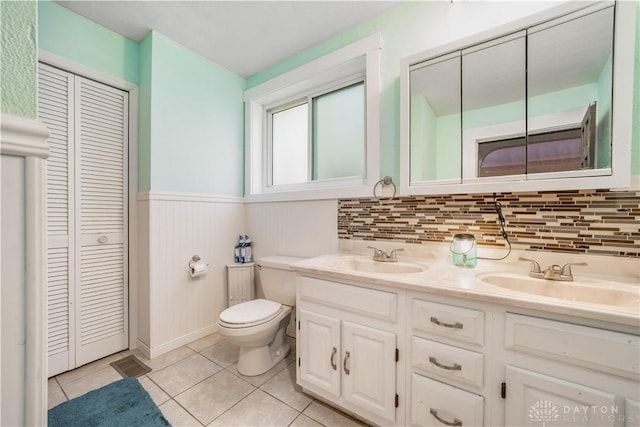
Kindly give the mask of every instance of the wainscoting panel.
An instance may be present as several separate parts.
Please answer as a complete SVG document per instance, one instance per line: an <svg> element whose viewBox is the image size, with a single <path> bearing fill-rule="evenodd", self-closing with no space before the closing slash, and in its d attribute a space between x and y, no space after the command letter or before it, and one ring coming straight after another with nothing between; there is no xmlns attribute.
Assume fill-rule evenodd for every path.
<svg viewBox="0 0 640 427"><path fill-rule="evenodd" d="M179 194L151 193L148 197L148 285L140 283L140 300L139 311L141 316L148 316L148 321L140 321L140 342L148 348L152 358L217 330L217 321L219 314L226 306L226 265L233 262L233 249L238 233L244 233L244 210L242 199L207 197ZM190 277L187 266L193 255L199 255L208 265L208 274L195 278ZM144 214L140 214L140 229L146 228L142 222L146 220ZM146 206L143 197L139 207L141 212ZM144 252L142 241L139 252ZM144 281L144 272L140 276ZM143 289L149 293L144 295ZM148 308L144 305L148 300Z"/></svg>
<svg viewBox="0 0 640 427"><path fill-rule="evenodd" d="M249 203L245 205L247 218L247 230L253 241L255 256L282 255L306 257L338 252L338 235L336 215L337 207L337 200L319 200L312 201L258 203Z"/></svg>

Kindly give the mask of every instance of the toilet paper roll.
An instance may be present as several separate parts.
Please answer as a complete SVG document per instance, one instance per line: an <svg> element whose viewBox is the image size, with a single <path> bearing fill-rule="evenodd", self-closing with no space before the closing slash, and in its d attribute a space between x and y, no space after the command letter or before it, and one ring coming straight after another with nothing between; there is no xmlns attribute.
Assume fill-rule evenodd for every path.
<svg viewBox="0 0 640 427"><path fill-rule="evenodd" d="M190 273L191 277L196 277L204 275L207 273L207 264L201 261L197 261L199 262L191 262L190 265Z"/></svg>

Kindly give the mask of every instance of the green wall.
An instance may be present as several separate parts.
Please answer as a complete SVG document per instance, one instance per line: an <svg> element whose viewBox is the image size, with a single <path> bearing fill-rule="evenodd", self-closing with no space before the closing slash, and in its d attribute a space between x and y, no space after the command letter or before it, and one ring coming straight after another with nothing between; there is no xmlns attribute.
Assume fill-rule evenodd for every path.
<svg viewBox="0 0 640 427"><path fill-rule="evenodd" d="M141 177L140 191L160 191L239 196L243 196L243 146L244 130L243 93L246 83L244 79L176 43L157 32L151 32L141 43L141 70L140 81L141 101L148 105L141 109L140 119L145 122L144 128L149 130L149 136L141 135L141 148L148 145L149 177Z"/></svg>
<svg viewBox="0 0 640 427"><path fill-rule="evenodd" d="M243 166L244 129L242 96L246 81L240 77L156 32L151 32L139 43L127 39L50 1L38 1L40 48L72 61L137 85L139 89L138 176L138 191L177 192L229 196L243 196Z"/></svg>
<svg viewBox="0 0 640 427"><path fill-rule="evenodd" d="M48 0L39 0L38 5L38 33L39 48L70 60L129 82L137 84L139 75L138 58L138 43L124 37L110 30L80 16Z"/></svg>
<svg viewBox="0 0 640 427"><path fill-rule="evenodd" d="M35 118L37 113L37 11L36 2L32 0L20 1L8 1L2 0L0 4L0 31L1 37L0 60L0 112L26 117Z"/></svg>
<svg viewBox="0 0 640 427"><path fill-rule="evenodd" d="M406 2L362 24L347 30L339 35L308 49L248 78L246 87L252 87L373 33L381 32L383 41L381 72L382 76L381 83L380 129L381 141L381 176L390 175L397 179L399 175L399 105L400 93L399 86L400 64L401 59L472 35L546 9L559 3L552 2ZM632 170L636 174L640 173L640 95L639 85L640 67L638 63L638 43L636 43L636 78L635 82L633 143L634 151ZM637 8L636 35L640 34L640 8Z"/></svg>

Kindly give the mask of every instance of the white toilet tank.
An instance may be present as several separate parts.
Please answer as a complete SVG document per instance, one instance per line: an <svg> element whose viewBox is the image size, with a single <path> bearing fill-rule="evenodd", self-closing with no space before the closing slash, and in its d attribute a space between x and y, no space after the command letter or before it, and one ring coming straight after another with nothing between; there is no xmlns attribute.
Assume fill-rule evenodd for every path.
<svg viewBox="0 0 640 427"><path fill-rule="evenodd" d="M284 256L267 256L257 260L256 265L256 292L258 298L263 298L274 301L289 306L294 306L296 298L295 292L296 284L296 275L295 271L291 270L291 264L303 260L303 258Z"/></svg>

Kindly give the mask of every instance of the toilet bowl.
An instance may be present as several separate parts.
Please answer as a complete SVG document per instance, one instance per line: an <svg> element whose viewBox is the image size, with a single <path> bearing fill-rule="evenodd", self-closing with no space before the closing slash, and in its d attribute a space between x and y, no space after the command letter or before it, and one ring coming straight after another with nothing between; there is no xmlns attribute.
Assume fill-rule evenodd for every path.
<svg viewBox="0 0 640 427"><path fill-rule="evenodd" d="M301 260L301 258L275 256L262 258L257 261L256 276L260 288L258 294L264 294L264 298L252 300L229 307L221 313L218 321L219 331L228 341L240 346L237 369L240 374L248 376L256 376L266 372L287 356L290 350L285 331L291 319L292 307L295 302L295 273L290 268L291 263Z"/></svg>

